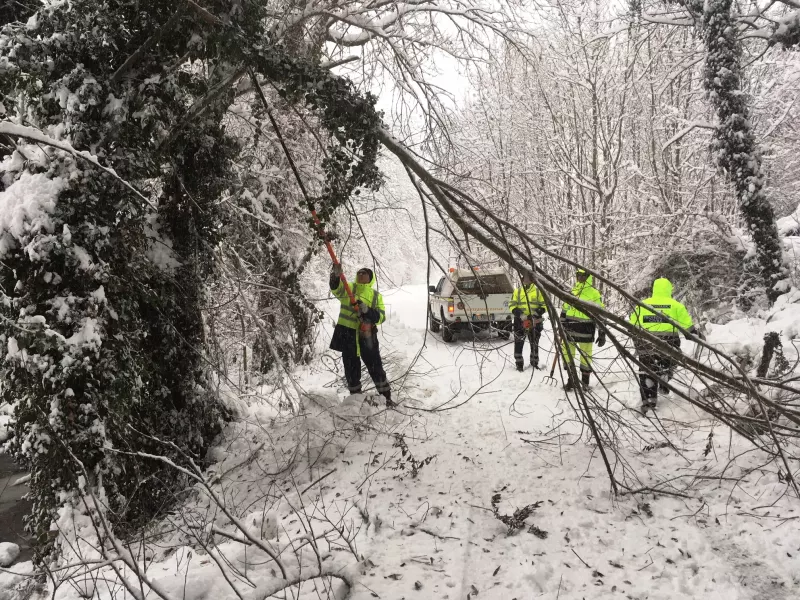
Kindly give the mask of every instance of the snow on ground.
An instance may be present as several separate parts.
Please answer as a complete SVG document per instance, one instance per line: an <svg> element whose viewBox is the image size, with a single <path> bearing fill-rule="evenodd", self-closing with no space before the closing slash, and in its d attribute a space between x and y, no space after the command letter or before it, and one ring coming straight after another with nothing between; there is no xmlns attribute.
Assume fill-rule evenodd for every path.
<svg viewBox="0 0 800 600"><path fill-rule="evenodd" d="M630 427L618 426L617 435L625 449L619 460L610 459L618 477L641 489L662 484L670 493L612 496L600 451L560 387L547 386L541 371L514 371L511 343L485 333L445 345L438 336L425 332L426 286L410 286L384 293L388 316L380 337L397 398L405 402L399 411L388 411L346 396L334 373L339 355L328 354L302 374L299 383L310 397L306 419L288 420L264 401L241 399L242 419L230 425L207 477L231 514L225 515L196 490L181 511L148 532L147 573L165 597L189 600L237 598L219 572L224 567L244 598L259 598L281 577L264 552L244 543L232 522L236 516L247 531L289 555L290 540L308 542L305 515L333 515L330 525L352 536L360 564L346 546L320 544L318 561L312 554L304 569L310 572L319 564L357 576L352 599L601 599L783 599L800 595L800 541L796 501L790 500L774 466L756 469L762 458L725 430L679 400L661 400L656 421L637 413L638 392L608 346L598 352L596 367L621 401L608 406ZM500 515L534 504L523 528L514 534L491 512L494 495ZM92 587L97 598L125 598L106 569L103 583ZM65 585L53 596L57 599L80 598L77 587ZM548 326L541 349L542 362L549 365L552 357ZM79 546L81 516L61 515L65 523L79 527L72 542ZM727 344L726 331L714 329L711 338ZM329 302L324 307L332 322L337 306ZM763 336L764 326L754 323L752 337ZM188 532L203 532L204 549ZM299 597L316 597L310 582ZM414 460L419 467L415 478L410 474ZM605 394L595 380L595 392Z"/></svg>
<svg viewBox="0 0 800 600"><path fill-rule="evenodd" d="M18 545L11 542L0 542L0 567L7 567L11 566L20 554L20 549Z"/></svg>

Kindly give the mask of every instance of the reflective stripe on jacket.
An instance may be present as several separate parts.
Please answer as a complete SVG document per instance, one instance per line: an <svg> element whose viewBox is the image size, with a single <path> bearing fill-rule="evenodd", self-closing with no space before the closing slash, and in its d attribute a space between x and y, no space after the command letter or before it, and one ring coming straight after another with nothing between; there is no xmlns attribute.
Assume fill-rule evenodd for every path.
<svg viewBox="0 0 800 600"><path fill-rule="evenodd" d="M523 286L514 290L509 306L509 310L513 312L516 309L521 309L525 315L542 314L546 307L544 298L540 290L532 282L528 287Z"/></svg>
<svg viewBox="0 0 800 600"><path fill-rule="evenodd" d="M630 323L657 335L678 335L682 332L663 317L667 317L678 324L686 330L692 329L693 325L692 319L684 305L680 302L672 298L673 285L667 278L659 278L654 281L652 296L642 301L653 308L655 312L641 306L637 306L629 318Z"/></svg>
<svg viewBox="0 0 800 600"><path fill-rule="evenodd" d="M370 284L365 284L351 283L350 285L356 300L360 300L372 309L377 311L379 315L378 321L373 324L378 325L384 322L385 318L385 308L382 295L377 291L373 287L376 281L374 274ZM343 283L339 281L338 286L330 291L341 303L339 317L337 321L337 325L342 325L351 329L359 329L358 309L350 304L350 300L345 290Z"/></svg>

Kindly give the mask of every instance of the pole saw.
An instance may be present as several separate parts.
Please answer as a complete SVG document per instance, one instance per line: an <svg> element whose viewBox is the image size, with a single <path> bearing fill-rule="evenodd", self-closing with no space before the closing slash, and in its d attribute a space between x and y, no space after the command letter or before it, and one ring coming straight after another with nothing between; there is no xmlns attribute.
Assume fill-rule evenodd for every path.
<svg viewBox="0 0 800 600"><path fill-rule="evenodd" d="M255 74L251 67L248 70L254 87L266 111L268 117L282 147L284 153L289 163L299 187L306 201L319 236L323 241L335 267L339 267L339 276L352 307L357 313L362 334L366 337L372 333L372 325L362 322L357 300L342 270L341 265L334 250L329 236L325 234L323 226L312 201L304 185L301 177L280 130L275 120Z"/></svg>
<svg viewBox="0 0 800 600"><path fill-rule="evenodd" d="M341 268L341 264L338 259L329 237L325 234L323 226L315 209L310 203L310 212L317 229L318 234L323 241L332 261L333 265ZM340 271L339 276L352 305L357 309L357 302L348 282L343 272Z"/></svg>
<svg viewBox="0 0 800 600"><path fill-rule="evenodd" d="M315 208L311 204L309 199L310 211L314 222L317 227L318 234L323 241L334 265L339 267L339 277L352 306L359 315L360 321L360 314L357 300L341 268L341 264L338 259L328 235L325 235L324 229ZM361 323L361 330L365 332L365 325L369 325L370 331L372 325Z"/></svg>

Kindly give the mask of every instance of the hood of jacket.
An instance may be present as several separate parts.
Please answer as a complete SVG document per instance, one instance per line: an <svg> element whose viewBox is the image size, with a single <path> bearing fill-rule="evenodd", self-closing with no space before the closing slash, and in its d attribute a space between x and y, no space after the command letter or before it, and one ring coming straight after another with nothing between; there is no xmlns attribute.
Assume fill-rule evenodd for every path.
<svg viewBox="0 0 800 600"><path fill-rule="evenodd" d="M585 288L593 287L593 276L589 274L585 282L577 282L573 287L573 295L579 295L579 291Z"/></svg>
<svg viewBox="0 0 800 600"><path fill-rule="evenodd" d="M653 286L653 297L667 297L672 298L673 286L670 281L666 278L659 278L654 281Z"/></svg>
<svg viewBox="0 0 800 600"><path fill-rule="evenodd" d="M370 282L367 284L363 284L357 283L357 275L352 279L354 287L367 288L374 288L376 284L376 277L374 272L372 272L372 276Z"/></svg>

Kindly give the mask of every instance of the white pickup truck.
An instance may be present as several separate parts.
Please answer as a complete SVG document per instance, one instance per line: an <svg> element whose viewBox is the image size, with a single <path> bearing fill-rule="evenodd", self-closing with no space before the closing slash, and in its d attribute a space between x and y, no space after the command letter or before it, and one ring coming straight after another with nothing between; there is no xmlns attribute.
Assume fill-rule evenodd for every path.
<svg viewBox="0 0 800 600"><path fill-rule="evenodd" d="M502 268L482 268L476 267L472 269L459 269L451 268L449 273L441 278L436 286L429 286L429 327L432 332L441 332L443 341L448 342L453 340L456 332L462 330L476 331L494 328L502 338L508 339L512 330L513 317L509 309L509 304L514 288L508 273Z"/></svg>

